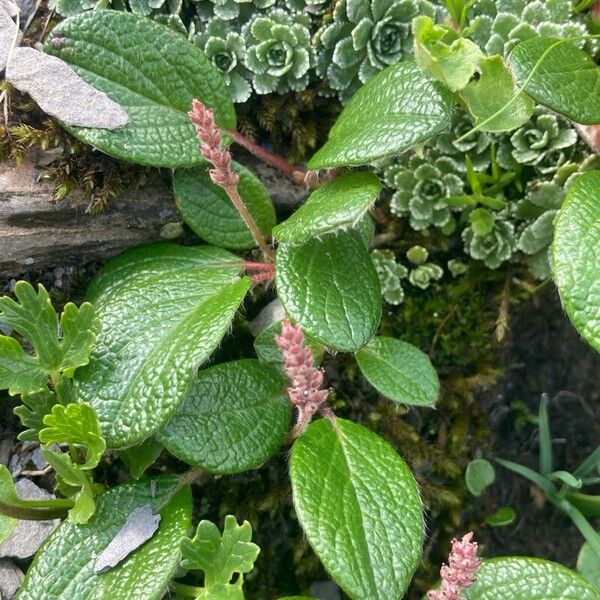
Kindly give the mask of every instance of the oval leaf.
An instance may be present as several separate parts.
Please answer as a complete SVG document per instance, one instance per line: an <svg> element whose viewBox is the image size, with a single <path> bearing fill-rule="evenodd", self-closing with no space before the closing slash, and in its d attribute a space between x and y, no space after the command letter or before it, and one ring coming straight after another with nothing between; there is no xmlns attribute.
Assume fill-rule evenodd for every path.
<svg viewBox="0 0 600 600"><path fill-rule="evenodd" d="M537 37L519 43L512 51L509 57L510 65L516 81L522 86L524 91L541 104L581 124L600 124L600 70L589 55L566 40L559 40L546 37Z"/></svg>
<svg viewBox="0 0 600 600"><path fill-rule="evenodd" d="M356 353L356 360L363 375L378 391L389 399L407 404L424 406L434 404L438 398L440 387L438 376L428 356L411 344L389 337L378 336L373 339Z"/></svg>
<svg viewBox="0 0 600 600"><path fill-rule="evenodd" d="M360 425L339 418L333 422L323 419L311 424L306 432L293 444L291 460L291 476L295 508L308 540L330 574L348 595L355 600L398 599L402 597L421 558L424 526L419 495L415 481L404 461L387 442Z"/></svg>
<svg viewBox="0 0 600 600"><path fill-rule="evenodd" d="M164 244L114 259L115 269L120 274L131 273L119 287L111 275L111 263L107 264L100 276L103 282L95 284L97 314L103 323L88 365L77 372L76 390L80 401L89 402L97 413L108 447L123 448L141 442L165 424L185 398L194 380L196 369L209 357L227 331L232 320L249 287L249 278L237 279L238 267L225 268L220 260L211 265L206 263L206 254L201 248L188 250L187 269L183 260L178 262L179 269L158 271L153 268L153 257L159 264L168 265L170 261L160 255ZM138 261L140 272L136 273L135 265ZM166 257L172 256L167 248Z"/></svg>
<svg viewBox="0 0 600 600"><path fill-rule="evenodd" d="M343 111L330 131L328 141L312 158L308 164L310 170L331 167L363 165L385 157L400 153L438 133L450 125L454 100L449 91L428 76L412 61L403 61L385 69L368 81L353 97Z"/></svg>
<svg viewBox="0 0 600 600"><path fill-rule="evenodd" d="M279 296L286 313L312 337L326 346L342 351L352 352L365 345L375 333L378 326L381 313L381 296L379 280L371 259L360 236L355 232L346 232L338 235L330 234L320 239L313 238L301 246L286 244L280 246L277 253L276 272L276 283Z"/></svg>
<svg viewBox="0 0 600 600"><path fill-rule="evenodd" d="M597 250L600 245L600 206L597 201L600 190L600 171L593 171L579 176L571 185L556 220L552 256L553 274L566 312L581 335L595 348L600 351L600 274Z"/></svg>
<svg viewBox="0 0 600 600"><path fill-rule="evenodd" d="M470 493L476 496L480 496L485 489L495 481L496 474L493 466L488 460L482 459L476 459L469 462L466 469L465 476L465 482Z"/></svg>
<svg viewBox="0 0 600 600"><path fill-rule="evenodd" d="M239 473L260 465L277 451L289 429L291 414L290 404L285 391L285 380L275 368L252 359L247 359L218 365L200 372L194 385L185 401L159 435L160 441L177 457L192 465L210 473L221 474Z"/></svg>
<svg viewBox="0 0 600 600"><path fill-rule="evenodd" d="M579 553L577 561L577 570L583 577L600 590L600 556L592 548L589 543L585 542L583 545Z"/></svg>
<svg viewBox="0 0 600 600"><path fill-rule="evenodd" d="M130 600L134 598L152 600L161 598L180 561L180 544L191 524L191 495L188 487L184 488L169 499L178 480L173 477L157 478L154 486L147 480L132 484L121 485L106 492L97 499L97 511L87 525L77 525L65 520L51 535L34 559L18 596L20 600L53 600L65 598L72 600ZM153 510L159 510L161 519L158 530L151 538L116 567L103 574L96 574L93 569L97 559L121 529L133 511L149 504Z"/></svg>
<svg viewBox="0 0 600 600"><path fill-rule="evenodd" d="M173 186L176 202L184 220L197 235L209 243L232 249L252 249L256 244L251 234L225 191L211 182L206 168L199 167L192 169L177 169L173 176ZM238 190L248 209L262 232L268 237L276 221L275 212L267 191L263 184L247 169L241 165L234 163L233 168L240 176Z"/></svg>
<svg viewBox="0 0 600 600"><path fill-rule="evenodd" d="M535 558L507 557L488 560L484 561L477 571L475 583L462 592L466 600L547 600L556 598L562 600L598 600L599 591L577 574L563 566L552 562Z"/></svg>
<svg viewBox="0 0 600 600"><path fill-rule="evenodd" d="M333 232L340 229L347 229L357 227L368 210L374 203L381 188L380 180L372 173L366 172L357 172L337 178L314 191L303 205L284 222L274 228L273 235L278 241L288 243L304 243L308 238Z"/></svg>
<svg viewBox="0 0 600 600"><path fill-rule="evenodd" d="M79 139L115 157L146 165L171 167L180 166L192 166L204 162L199 153L195 130L186 113L190 110L193 98L197 98L214 110L217 124L225 128L234 129L236 121L234 107L222 76L201 51L184 37L172 29L135 14L111 10L94 10L66 19L54 28L45 46L46 52L60 58L68 64L85 80L124 108L129 116L129 124L121 129L113 130L68 127L69 131Z"/></svg>

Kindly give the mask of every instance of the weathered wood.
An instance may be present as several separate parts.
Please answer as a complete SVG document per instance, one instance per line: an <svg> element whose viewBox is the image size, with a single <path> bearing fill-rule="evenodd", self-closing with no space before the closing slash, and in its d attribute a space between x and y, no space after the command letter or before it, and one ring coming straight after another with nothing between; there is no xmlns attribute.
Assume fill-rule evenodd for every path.
<svg viewBox="0 0 600 600"><path fill-rule="evenodd" d="M170 190L167 184L157 179L137 189L129 190L109 202L105 212L93 216L88 210L88 201L79 193L72 193L62 201L52 202L54 185L41 179L41 171L31 162L27 161L18 166L8 163L0 164L0 276L12 276L50 266L83 264L98 259L106 259L130 247L159 240L161 230L166 223L177 218L177 210Z"/></svg>
<svg viewBox="0 0 600 600"><path fill-rule="evenodd" d="M43 172L32 159L17 166L10 162L0 163L0 277L11 277L48 267L80 265L97 260L105 260L128 248L162 239L161 231L167 223L180 220L168 181L157 175L142 186L129 190L109 201L103 213L91 215L87 201L81 193L73 192L60 202L53 202L54 185L42 178ZM257 174L268 188L278 213L289 213L307 193L269 166L242 152L242 161Z"/></svg>

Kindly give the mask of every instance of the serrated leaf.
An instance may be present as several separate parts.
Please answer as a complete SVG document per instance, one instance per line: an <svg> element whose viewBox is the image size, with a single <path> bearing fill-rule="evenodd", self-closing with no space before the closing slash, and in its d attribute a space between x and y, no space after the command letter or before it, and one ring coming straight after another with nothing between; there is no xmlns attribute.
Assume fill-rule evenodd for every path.
<svg viewBox="0 0 600 600"><path fill-rule="evenodd" d="M356 352L355 356L360 370L367 380L381 393L389 399L411 405L427 406L435 403L439 395L440 387L438 376L428 356L419 349L411 344L389 337L378 336L374 338L365 346Z"/></svg>
<svg viewBox="0 0 600 600"><path fill-rule="evenodd" d="M376 332L381 314L381 298L380 285L376 270L359 234L349 231L337 235L329 234L320 239L313 238L301 246L282 244L278 250L276 260L276 280L277 290L284 309L293 321L299 324L306 333L324 345L341 351L352 352L366 344Z"/></svg>
<svg viewBox="0 0 600 600"><path fill-rule="evenodd" d="M282 321L277 321L264 329L255 339L254 346L257 356L261 362L268 363L278 367L282 369L284 361L282 353L277 344L275 336L281 335ZM312 355L314 364L318 365L322 362L324 355L324 350L323 346L305 334L305 344L310 348Z"/></svg>
<svg viewBox="0 0 600 600"><path fill-rule="evenodd" d="M508 131L518 128L530 118L535 108L535 103L527 94L518 91L511 75L501 56L486 57L480 62L481 76L477 81L470 82L460 93L477 126L484 131L497 132Z"/></svg>
<svg viewBox="0 0 600 600"><path fill-rule="evenodd" d="M363 165L385 157L398 154L438 133L450 125L454 101L449 91L428 76L412 61L403 61L386 68L371 79L356 93L341 114L330 131L328 141L308 162L309 169L317 169L331 167Z"/></svg>
<svg viewBox="0 0 600 600"><path fill-rule="evenodd" d="M592 125L600 123L600 70L593 59L585 52L566 40L560 40L547 37L536 37L520 43L513 49L509 57L509 63L515 79L532 98L541 104L579 123Z"/></svg>
<svg viewBox="0 0 600 600"><path fill-rule="evenodd" d="M426 16L420 16L413 19L412 27L413 31L415 56L417 62L421 68L453 91L458 91L465 87L475 72L484 55L480 48L473 42L466 38L458 37L457 33L448 27L435 25L432 19Z"/></svg>
<svg viewBox="0 0 600 600"><path fill-rule="evenodd" d="M144 473L158 458L164 449L164 446L154 437L150 437L137 446L133 446L119 452L119 456L127 466L131 477L138 480Z"/></svg>
<svg viewBox="0 0 600 600"><path fill-rule="evenodd" d="M465 474L465 482L468 490L475 496L480 496L485 489L495 481L495 470L492 464L488 461L484 459L473 459L467 466Z"/></svg>
<svg viewBox="0 0 600 600"><path fill-rule="evenodd" d="M241 249L253 248L256 244L250 232L225 191L211 182L206 168L200 167L192 169L176 169L173 175L173 188L176 202L183 219L196 234L207 242L224 248ZM232 167L240 175L238 190L248 210L265 236L270 236L271 230L276 222L275 212L267 190L261 182L248 169L234 162Z"/></svg>
<svg viewBox="0 0 600 600"><path fill-rule="evenodd" d="M9 389L9 394L41 392L45 387L49 375L61 374L72 378L76 369L87 364L96 335L100 328L100 323L91 304L85 303L78 308L72 302L66 305L59 321L48 294L44 287L40 284L36 290L29 282L19 281L15 286L14 291L17 301L7 296L0 297L0 320L26 339L33 347L36 356L29 356L12 337L0 336L0 389Z"/></svg>
<svg viewBox="0 0 600 600"><path fill-rule="evenodd" d="M578 555L577 562L577 571L589 582L600 590L600 556L592 548L589 543L585 542L583 545Z"/></svg>
<svg viewBox="0 0 600 600"><path fill-rule="evenodd" d="M197 98L214 110L217 124L223 128L234 129L236 120L233 105L222 75L196 46L172 29L135 14L111 10L93 10L64 20L54 28L45 45L45 51L64 60L85 80L124 108L130 119L126 127L116 130L69 127L69 131L79 139L115 157L146 165L170 167L198 165L202 163L195 131L186 113L190 110L193 98Z"/></svg>
<svg viewBox="0 0 600 600"><path fill-rule="evenodd" d="M19 600L55 600L62 597L71 600L128 600L136 598L147 600L157 600L162 597L180 559L179 545L191 525L191 496L187 486L170 498L178 481L173 477L156 478L156 487L151 487L148 480L119 486L107 491L97 499L97 512L87 525L81 526L65 521L58 527L38 553L28 572L19 595ZM122 527L133 509L147 505L161 513L160 527L154 536L115 568L106 573L99 575L94 573L94 565L98 557Z"/></svg>
<svg viewBox="0 0 600 600"><path fill-rule="evenodd" d="M186 252L175 251L167 245L158 245L131 252L108 263L92 286L98 314L104 325L87 367L78 372L76 390L80 401L90 402L100 420L103 435L109 447L124 448L141 442L163 426L185 398L195 378L197 368L210 356L225 334L249 287L249 278L238 279L239 259L224 251L213 252L202 248L185 248Z"/></svg>
<svg viewBox="0 0 600 600"><path fill-rule="evenodd" d="M303 243L311 237L316 237L343 229L356 228L378 196L381 186L379 179L373 173L365 172L357 172L336 178L315 190L301 207L297 210L285 221L273 228L273 236L281 243Z"/></svg>
<svg viewBox="0 0 600 600"><path fill-rule="evenodd" d="M210 473L223 474L237 473L256 467L272 456L280 446L289 429L291 414L290 404L285 392L286 382L277 369L253 359L247 359L217 365L200 372L187 398L159 435L159 440L177 457L192 465Z"/></svg>
<svg viewBox="0 0 600 600"><path fill-rule="evenodd" d="M14 414L18 416L23 426L28 429L18 434L18 439L22 441L39 441L39 432L45 427L43 419L49 413L57 401L55 394L48 389L43 390L45 391L33 394L23 394L21 397L22 404L13 410Z"/></svg>
<svg viewBox="0 0 600 600"><path fill-rule="evenodd" d="M92 481L88 473L83 470L81 466L73 462L69 454L53 451L46 447L42 447L42 453L45 459L55 472L57 480L57 487L60 491L73 498L75 504L69 511L69 519L75 524L84 524L88 522L96 510L95 496Z"/></svg>
<svg viewBox="0 0 600 600"><path fill-rule="evenodd" d="M323 419L312 423L304 434L293 444L290 469L295 509L309 542L336 583L354 600L376 600L402 598L421 559L424 526L419 494L413 477L403 460L387 442L360 425L340 419L333 422Z"/></svg>
<svg viewBox="0 0 600 600"><path fill-rule="evenodd" d="M85 450L85 463L78 466L85 470L96 468L106 448L106 444L101 434L98 418L89 404L80 404L70 404L66 406L58 404L53 407L50 414L46 415L43 420L46 427L40 431L39 438L42 443L49 444L68 443Z"/></svg>
<svg viewBox="0 0 600 600"><path fill-rule="evenodd" d="M461 592L466 600L547 600L551 599L570 600L598 600L600 592L576 573L556 563L536 558L507 557L483 561L476 574L475 583Z"/></svg>
<svg viewBox="0 0 600 600"><path fill-rule="evenodd" d="M565 200L555 222L554 240L552 247L552 267L554 279L559 291L563 306L569 317L581 335L596 349L600 351L600 273L598 269L597 250L600 244L600 207L597 200L600 189L600 171L592 171L577 177L568 190Z"/></svg>
<svg viewBox="0 0 600 600"><path fill-rule="evenodd" d="M183 559L181 565L186 570L204 570L204 587L207 593L197 597L202 598L219 598L230 590L234 592L233 597L244 597L234 593L241 590L243 583L243 574L250 572L260 551L259 547L251 542L252 536L252 529L249 522L244 521L242 525L238 525L235 516L229 515L225 517L223 533L212 522L204 520L199 523L194 538L183 540L182 547ZM235 583L230 583L234 574L240 574ZM216 587L221 594L212 594Z"/></svg>

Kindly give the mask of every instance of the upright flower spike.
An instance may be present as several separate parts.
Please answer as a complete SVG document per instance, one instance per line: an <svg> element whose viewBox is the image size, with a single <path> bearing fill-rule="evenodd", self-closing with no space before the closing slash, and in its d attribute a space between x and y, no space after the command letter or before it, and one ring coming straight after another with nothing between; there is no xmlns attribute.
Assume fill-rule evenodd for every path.
<svg viewBox="0 0 600 600"><path fill-rule="evenodd" d="M266 242L263 235L240 195L238 189L239 176L232 168L232 159L229 150L222 148L222 133L215 121L213 111L205 106L201 101L194 99L192 103L192 110L187 114L195 127L200 143L200 154L214 167L209 172L211 180L225 190L253 237L258 246L266 257L272 261L273 253Z"/></svg>
<svg viewBox="0 0 600 600"><path fill-rule="evenodd" d="M447 566L445 563L440 569L441 583L439 590L433 590L428 592L427 596L429 600L465 600L460 593L474 582L477 569L479 568L481 561L477 556L478 543L472 541L473 533L469 531L460 541L456 539L452 539L452 546Z"/></svg>
<svg viewBox="0 0 600 600"><path fill-rule="evenodd" d="M287 391L290 401L298 410L298 418L292 434L293 438L297 437L306 429L315 413L320 412L325 416L332 417L333 413L326 403L329 391L323 388L324 380L324 375L322 370L314 366L312 353L309 347L304 345L304 337L301 327L292 325L287 319L283 321L281 335L275 337L277 345L281 351L284 359L284 370L290 382Z"/></svg>

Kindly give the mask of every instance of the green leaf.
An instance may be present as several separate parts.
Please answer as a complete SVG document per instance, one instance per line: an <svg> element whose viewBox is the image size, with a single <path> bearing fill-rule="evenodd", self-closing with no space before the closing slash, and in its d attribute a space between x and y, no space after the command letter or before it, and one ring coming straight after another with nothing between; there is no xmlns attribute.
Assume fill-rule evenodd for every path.
<svg viewBox="0 0 600 600"><path fill-rule="evenodd" d="M184 539L182 545L183 559L181 565L186 570L204 570L204 587L207 593L198 597L203 598L235 598L239 597L243 599L243 595L227 594L229 590L241 592L243 583L243 574L252 570L260 549L257 545L251 542L252 536L252 527L248 521L244 521L242 525L238 525L235 516L229 515L225 517L223 535L212 522L204 520L199 523L195 536L191 539ZM240 574L235 583L229 583L235 574ZM221 594L211 594L212 589L217 588Z"/></svg>
<svg viewBox="0 0 600 600"><path fill-rule="evenodd" d="M389 67L377 74L357 92L345 108L330 131L328 141L308 162L309 169L317 169L331 167L363 165L382 158L398 154L438 133L450 125L454 100L451 94L428 76L412 61L403 61Z"/></svg>
<svg viewBox="0 0 600 600"><path fill-rule="evenodd" d="M411 344L389 337L378 336L374 338L365 346L356 352L356 359L361 372L366 378L378 391L391 400L405 404L425 406L434 404L438 398L440 387L438 376L428 356Z"/></svg>
<svg viewBox="0 0 600 600"><path fill-rule="evenodd" d="M547 37L536 37L520 43L513 49L508 59L515 79L532 98L541 104L579 123L592 125L600 123L600 71L592 58L585 52L566 40L560 40Z"/></svg>
<svg viewBox="0 0 600 600"><path fill-rule="evenodd" d="M597 201L600 190L600 171L591 171L576 178L570 187L555 223L555 230L552 248L552 267L554 279L560 295L564 309L580 334L595 348L600 351L600 277L598 268L597 251L600 244L600 206Z"/></svg>
<svg viewBox="0 0 600 600"><path fill-rule="evenodd" d="M476 459L469 462L466 469L465 476L465 481L468 491L475 496L480 496L486 488L494 482L496 476L494 467L490 462L484 459Z"/></svg>
<svg viewBox="0 0 600 600"><path fill-rule="evenodd" d="M480 236L484 236L490 233L493 228L495 220L492 214L487 210L483 208L477 208L470 213L469 218L474 234Z"/></svg>
<svg viewBox="0 0 600 600"><path fill-rule="evenodd" d="M83 466L74 463L69 454L53 451L46 447L42 447L42 455L54 470L57 478L57 488L66 495L74 499L75 504L69 511L69 518L71 522L78 524L86 524L93 515L96 509L95 495L92 481L88 473L83 470Z"/></svg>
<svg viewBox="0 0 600 600"><path fill-rule="evenodd" d="M587 494L571 491L566 494L566 499L587 518L595 518L600 517L600 495Z"/></svg>
<svg viewBox="0 0 600 600"><path fill-rule="evenodd" d="M29 356L12 337L0 336L0 389L9 389L10 394L34 393L44 390L49 375L55 376L61 373L68 377L72 377L76 369L87 364L96 335L100 328L100 323L91 304L85 303L78 308L72 302L66 305L59 321L48 294L43 285L38 285L37 293L33 286L25 281L18 281L14 290L17 301L7 296L0 297L0 322L5 323L30 343L34 350L36 356Z"/></svg>
<svg viewBox="0 0 600 600"><path fill-rule="evenodd" d="M280 446L289 429L291 414L290 404L285 392L286 382L277 369L253 359L246 359L213 366L200 372L188 396L166 426L159 434L159 439L169 451L182 460L207 472L218 474L238 473L258 466L272 456Z"/></svg>
<svg viewBox="0 0 600 600"><path fill-rule="evenodd" d="M403 460L387 442L360 425L339 418L334 422L324 419L312 423L304 434L294 442L290 464L294 504L301 524L315 552L338 585L354 600L377 600L402 598L421 559L424 526L419 493L412 475Z"/></svg>
<svg viewBox="0 0 600 600"><path fill-rule="evenodd" d="M133 446L119 452L119 456L127 466L130 474L135 479L139 479L150 466L155 462L162 452L165 447L154 437L150 437L137 446Z"/></svg>
<svg viewBox="0 0 600 600"><path fill-rule="evenodd" d="M20 500L17 495L11 475L7 468L3 465L0 465L0 510L2 509L7 498L14 500L15 497ZM7 539L14 529L17 523L17 519L0 512L0 543Z"/></svg>
<svg viewBox="0 0 600 600"><path fill-rule="evenodd" d="M341 229L354 228L359 224L369 209L374 203L381 188L381 184L378 178L372 173L362 171L349 174L335 179L314 191L303 205L297 210L285 221L274 228L273 235L279 242L288 243L304 243L308 238L334 232Z"/></svg>
<svg viewBox="0 0 600 600"><path fill-rule="evenodd" d="M90 402L100 420L103 435L109 447L122 448L140 443L164 425L185 398L195 378L197 368L209 357L225 334L249 287L249 278L237 279L239 258L224 251L215 252L201 248L187 248L185 252L175 251L167 245L157 245L129 253L108 263L100 274L99 281L92 285L98 313L104 324L88 366L77 373L76 390L80 401Z"/></svg>
<svg viewBox="0 0 600 600"><path fill-rule="evenodd" d="M176 169L173 175L173 186L176 202L183 219L197 235L209 243L226 248L239 249L252 249L256 244L251 234L225 191L211 182L206 168L200 167L192 169ZM238 190L249 211L254 218L260 230L268 237L276 221L275 212L267 190L261 182L248 169L234 162L232 167L240 175Z"/></svg>
<svg viewBox="0 0 600 600"><path fill-rule="evenodd" d="M148 480L119 486L108 491L98 498L96 514L85 527L65 521L56 529L38 553L28 572L19 595L20 600L56 600L63 597L72 600L130 600L134 599L157 600L162 597L180 559L179 547L191 524L191 497L189 488L185 487L175 494L177 479L173 477L157 477L155 487ZM95 574L94 567L96 560L122 527L132 510L149 504L156 511L160 511L161 519L159 528L152 538L113 569L101 574Z"/></svg>
<svg viewBox="0 0 600 600"><path fill-rule="evenodd" d="M435 25L432 18L425 16L414 17L412 25L414 41L415 58L421 69L435 78L453 91L458 91L465 87L473 76L484 55L480 48L473 42L466 38L458 37L457 33L447 27Z"/></svg>
<svg viewBox="0 0 600 600"><path fill-rule="evenodd" d="M43 419L46 415L50 413L57 400L55 394L46 388L44 391L33 394L25 394L21 396L21 405L14 408L13 413L19 417L23 426L28 428L17 436L20 441L39 441L39 433L45 426Z"/></svg>
<svg viewBox="0 0 600 600"><path fill-rule="evenodd" d="M475 583L467 588L462 593L466 600L547 600L551 599L570 600L598 600L598 590L588 583L576 573L556 563L536 558L507 557L483 561L477 572Z"/></svg>
<svg viewBox="0 0 600 600"><path fill-rule="evenodd" d="M69 443L77 447L85 449L85 463L79 467L85 470L96 468L106 448L106 444L101 434L98 418L89 404L70 404L66 406L58 404L52 407L52 412L44 417L43 423L47 426L40 431L39 438L42 443L47 444Z"/></svg>
<svg viewBox="0 0 600 600"><path fill-rule="evenodd" d="M476 81L472 81L462 90L460 95L466 103L469 111L473 117L477 127L485 131L497 132L508 131L518 128L528 120L534 112L535 102L526 94L518 91L511 75L501 56L497 55L485 58L481 61L481 77Z"/></svg>
<svg viewBox="0 0 600 600"><path fill-rule="evenodd" d="M500 527L507 526L511 524L515 521L517 514L513 508L509 507L501 507L493 514L485 517L485 521L489 526L494 527Z"/></svg>
<svg viewBox="0 0 600 600"><path fill-rule="evenodd" d="M254 346L257 356L261 362L268 363L278 367L282 369L284 361L282 353L277 344L275 336L281 335L282 321L277 321L264 329L255 339ZM319 365L322 361L324 356L324 350L323 346L305 334L304 333L305 343L310 349L313 357L313 361L315 365Z"/></svg>
<svg viewBox="0 0 600 600"><path fill-rule="evenodd" d="M590 545L586 541L583 545L579 553L577 561L577 571L588 581L593 585L600 590L600 556L594 551Z"/></svg>
<svg viewBox="0 0 600 600"><path fill-rule="evenodd" d="M71 127L67 129L80 140L115 157L146 165L170 167L191 166L202 163L195 131L186 113L191 109L192 99L197 98L214 110L217 124L223 128L234 129L236 120L233 105L223 77L200 50L183 36L169 28L137 15L121 11L107 10L94 10L66 19L54 28L45 46L45 51L64 60L87 82L105 93L114 101L121 105L129 115L129 123L123 128L111 130Z"/></svg>
<svg viewBox="0 0 600 600"><path fill-rule="evenodd" d="M379 279L372 261L360 237L356 232L350 231L336 235L330 234L318 239L314 238L301 246L282 244L278 249L276 267L276 283L279 296L286 313L312 337L324 345L341 351L352 352L366 344L376 332L381 314L381 296Z"/></svg>

